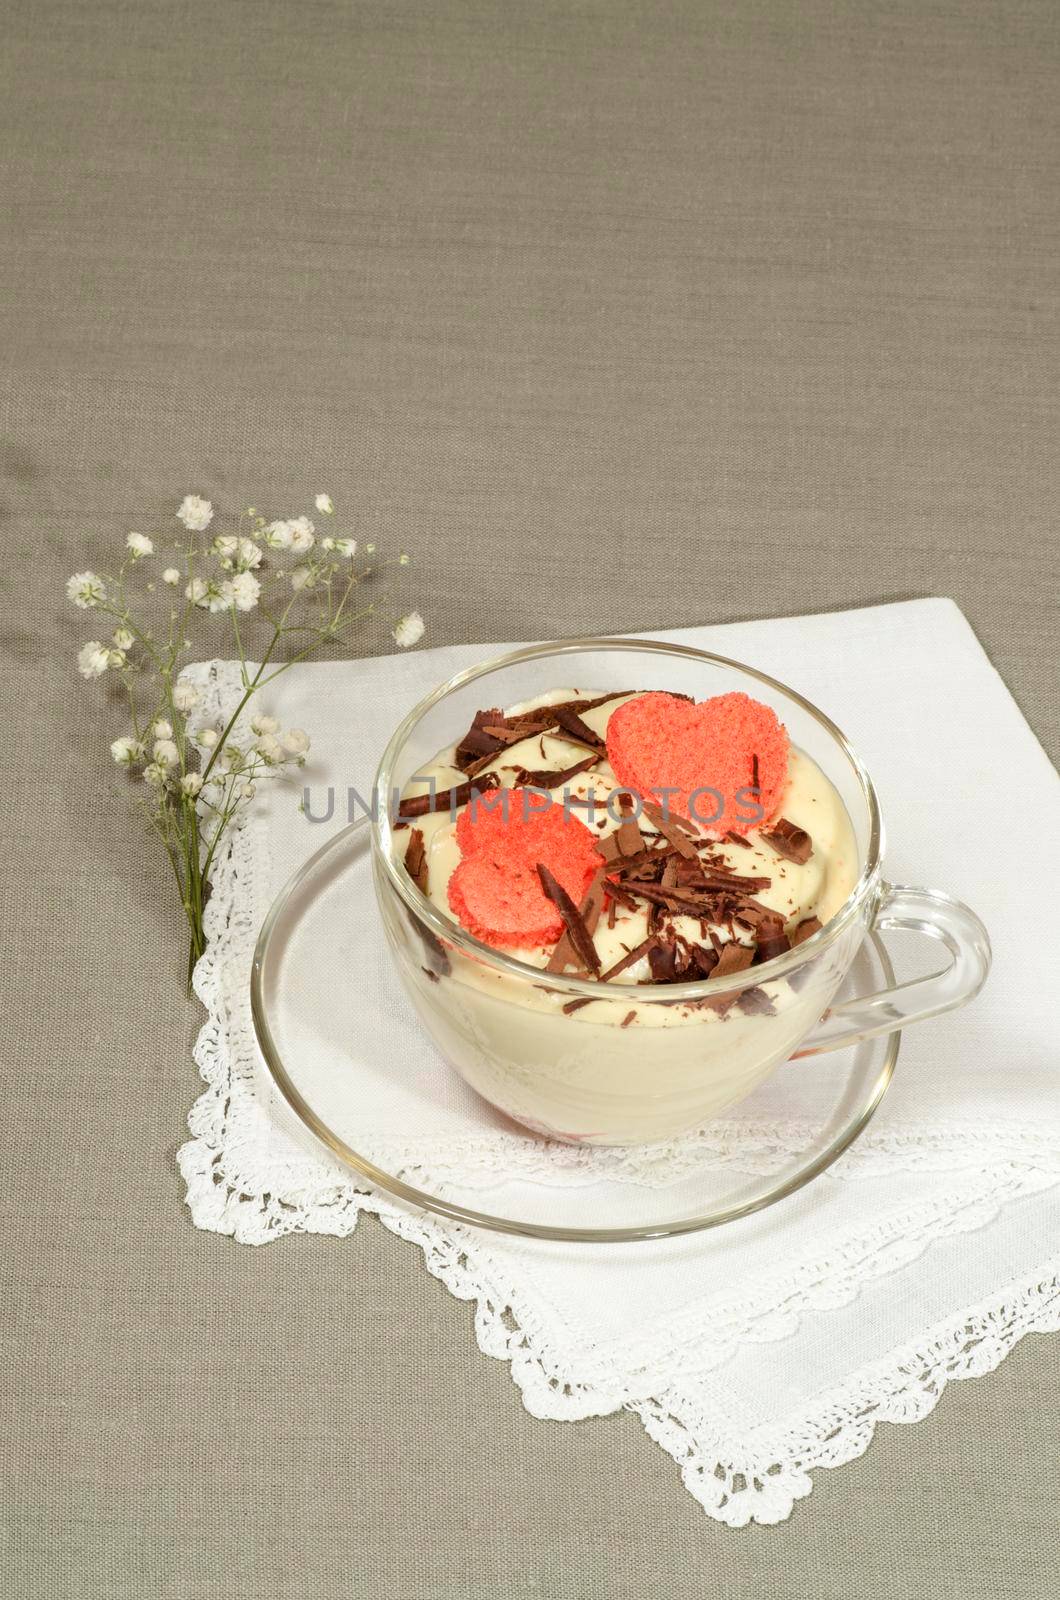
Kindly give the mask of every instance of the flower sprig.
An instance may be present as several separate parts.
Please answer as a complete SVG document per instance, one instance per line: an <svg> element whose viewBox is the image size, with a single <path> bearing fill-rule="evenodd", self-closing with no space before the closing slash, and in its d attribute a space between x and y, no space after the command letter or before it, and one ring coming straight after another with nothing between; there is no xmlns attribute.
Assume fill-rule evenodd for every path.
<svg viewBox="0 0 1060 1600"><path fill-rule="evenodd" d="M68 578L66 592L73 605L107 618L110 637L88 640L78 654L78 670L88 680L112 672L120 679L128 707L129 729L110 744L113 761L139 780L141 805L168 853L190 929L189 974L204 948L203 914L218 846L264 778L275 778L305 764L311 740L302 728L283 729L275 716L256 712L244 732L247 703L290 667L331 643L349 644L354 631L376 608L355 603L358 589L378 565L373 543L360 550L353 537L320 535L308 516L268 521L251 506L241 517L234 532L208 534L215 517L211 502L197 495L186 495L176 513L185 534L157 552L155 538L136 531L128 534L121 566L113 576L84 570ZM242 695L224 726L202 721L202 693L180 673L191 656L195 624L212 617L226 626L239 661ZM391 634L401 649L417 643L425 630L421 615L415 611L397 621ZM248 660L243 635L252 622L264 639L258 662ZM317 512L329 518L335 514L330 496L321 492L314 501ZM156 556L165 563L156 578L150 560ZM144 594L136 598L132 587L142 579Z"/></svg>

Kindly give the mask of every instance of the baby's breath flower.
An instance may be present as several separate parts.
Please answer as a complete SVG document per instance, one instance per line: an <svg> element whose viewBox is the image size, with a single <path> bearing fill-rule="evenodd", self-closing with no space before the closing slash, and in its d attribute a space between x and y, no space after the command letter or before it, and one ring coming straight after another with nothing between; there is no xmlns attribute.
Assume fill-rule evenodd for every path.
<svg viewBox="0 0 1060 1600"><path fill-rule="evenodd" d="M285 520L278 520L269 524L263 529L262 536L266 544L272 549L290 549L292 545L292 526L290 522Z"/></svg>
<svg viewBox="0 0 1060 1600"><path fill-rule="evenodd" d="M256 748L262 760L269 766L275 766L282 765L286 758L284 751L278 740L273 735L267 734L258 737L256 741Z"/></svg>
<svg viewBox="0 0 1060 1600"><path fill-rule="evenodd" d="M231 586L228 580L218 581L195 578L187 586L185 591L187 598L200 608L207 609L212 613L218 613L227 610L232 603Z"/></svg>
<svg viewBox="0 0 1060 1600"><path fill-rule="evenodd" d="M269 663L288 634L308 635L310 643L293 654L297 661L336 636L350 586L360 574L352 565L345 582L336 582L341 562L375 546L335 536L337 520L331 496L321 490L314 498L315 511L327 519L319 535L308 515L269 522L251 506L235 533L206 532L216 522L212 503L197 494L185 495L175 513L193 541L126 534L120 572L125 575L142 559L155 556L174 565L147 565L139 589L171 589L167 629L154 631L124 600L124 578L108 579L88 570L67 579L67 598L81 609L102 608L113 635L82 646L76 667L87 680L117 669L132 702L131 731L110 744L113 762L143 778L151 812L171 854L191 932L189 971L204 949L201 907L218 840L263 778L281 777L306 764L311 740L302 728L283 730L277 718L256 710L262 673L250 679L244 667L242 705L255 695L249 733L231 737L230 724L208 711L203 690L177 675L195 646L181 634L198 609L220 615L221 630L240 648L241 612L269 612L273 596L283 617L263 616L272 633L261 658ZM425 623L417 611L397 622L393 638L405 649L422 638ZM209 725L190 726L210 714ZM168 711L176 728L156 711ZM273 671L290 663L274 660Z"/></svg>
<svg viewBox="0 0 1060 1600"><path fill-rule="evenodd" d="M200 691L191 684L187 683L178 683L173 690L173 702L176 709L185 715L196 707L201 698Z"/></svg>
<svg viewBox="0 0 1060 1600"><path fill-rule="evenodd" d="M103 579L93 572L86 571L71 576L67 581L66 589L68 598L80 608L85 609L94 607L106 598L106 587Z"/></svg>
<svg viewBox="0 0 1060 1600"><path fill-rule="evenodd" d="M239 610L248 611L254 608L257 604L261 588L259 580L250 572L244 571L235 575L227 585L231 600Z"/></svg>
<svg viewBox="0 0 1060 1600"><path fill-rule="evenodd" d="M315 540L315 531L314 524L305 516L292 520L289 524L291 539L291 548L297 553L303 553L312 547Z"/></svg>
<svg viewBox="0 0 1060 1600"><path fill-rule="evenodd" d="M219 535L215 539L211 548L214 554L218 556L226 566L230 565L233 558L238 548L238 537L231 535Z"/></svg>
<svg viewBox="0 0 1060 1600"><path fill-rule="evenodd" d="M406 649L416 644L423 636L425 625L422 617L418 611L414 611L401 619L393 630L393 637L400 648Z"/></svg>
<svg viewBox="0 0 1060 1600"><path fill-rule="evenodd" d="M78 656L78 670L86 679L101 676L111 664L111 649L98 641L90 641L83 646Z"/></svg>
<svg viewBox="0 0 1060 1600"><path fill-rule="evenodd" d="M131 736L124 736L112 742L110 749L114 761L120 765L130 766L143 758L143 746L138 740Z"/></svg>
<svg viewBox="0 0 1060 1600"><path fill-rule="evenodd" d="M189 531L202 532L207 528L213 516L213 510L211 502L196 495L186 495L176 513L178 518Z"/></svg>

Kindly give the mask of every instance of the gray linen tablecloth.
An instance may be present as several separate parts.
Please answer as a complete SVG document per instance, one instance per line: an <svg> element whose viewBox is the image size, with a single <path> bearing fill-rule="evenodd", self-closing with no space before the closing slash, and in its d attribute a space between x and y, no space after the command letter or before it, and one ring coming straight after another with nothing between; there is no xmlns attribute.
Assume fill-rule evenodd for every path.
<svg viewBox="0 0 1060 1600"><path fill-rule="evenodd" d="M161 859L110 792L119 709L73 671L86 620L61 599L66 574L107 558L128 529L157 530L185 491L292 512L327 488L364 537L413 552L401 599L423 605L433 643L656 627L950 593L961 603L1046 746L1057 754L1057 186L1060 14L1054 2L630 4L328 3L9 3L3 13L0 292L5 874L3 1525L0 1593L21 1597L387 1597L572 1596L820 1600L872 1597L1054 1597L1059 1549L1055 1493L1060 1342L1029 1338L994 1375L952 1389L916 1428L884 1427L863 1459L821 1480L787 1525L734 1533L707 1520L631 1416L567 1426L528 1418L504 1367L477 1353L469 1312L369 1218L348 1243L301 1237L256 1252L191 1228L173 1158L197 1084L189 1053L201 1012L181 991L182 932Z"/></svg>

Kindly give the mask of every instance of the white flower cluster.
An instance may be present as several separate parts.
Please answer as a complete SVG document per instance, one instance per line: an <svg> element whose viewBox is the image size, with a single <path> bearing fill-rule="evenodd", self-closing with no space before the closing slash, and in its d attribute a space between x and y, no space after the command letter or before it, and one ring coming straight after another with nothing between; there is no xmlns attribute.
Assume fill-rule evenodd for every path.
<svg viewBox="0 0 1060 1600"><path fill-rule="evenodd" d="M104 580L92 571L86 571L72 575L67 581L66 590L68 598L81 609L93 608L106 600L107 592Z"/></svg>
<svg viewBox="0 0 1060 1600"><path fill-rule="evenodd" d="M98 641L90 641L83 646L78 655L78 668L81 675L87 679L99 677L110 668L120 668L126 664L126 651L112 644L104 644Z"/></svg>
<svg viewBox="0 0 1060 1600"><path fill-rule="evenodd" d="M163 718L156 718L146 730L143 736L127 735L114 740L110 747L112 757L117 764L129 768L143 764L143 781L154 790L183 786L184 779L177 779L176 770L181 764L181 753L171 723ZM196 690L185 691L181 698L190 706L198 702L199 696Z"/></svg>
<svg viewBox="0 0 1060 1600"><path fill-rule="evenodd" d="M220 564L224 570L240 573L259 567L263 557L262 549L252 539L242 536L225 535L216 537L212 546L213 553L219 558Z"/></svg>
<svg viewBox="0 0 1060 1600"><path fill-rule="evenodd" d="M201 608L214 613L226 611L234 607L245 612L251 610L257 605L261 590L261 583L249 570L237 571L233 577L221 580L193 578L184 591L187 598Z"/></svg>
<svg viewBox="0 0 1060 1600"><path fill-rule="evenodd" d="M315 542L315 525L305 516L294 519L273 521L265 527L262 536L269 548L301 554L308 552Z"/></svg>
<svg viewBox="0 0 1060 1600"><path fill-rule="evenodd" d="M417 643L423 636L425 629L424 621L419 611L414 611L400 619L392 631L392 635L399 647L403 649L409 648Z"/></svg>
<svg viewBox="0 0 1060 1600"><path fill-rule="evenodd" d="M203 532L209 525L213 516L213 508L211 502L196 495L186 495L177 511L177 517L190 532Z"/></svg>
<svg viewBox="0 0 1060 1600"><path fill-rule="evenodd" d="M235 534L212 532L215 508L205 497L189 493L175 510L185 533L177 540L128 532L119 569L111 577L88 570L73 574L65 585L70 603L106 619L78 652L77 669L88 680L117 670L130 705L132 728L109 745L114 762L139 778L149 793L140 795L173 866L190 930L189 974L204 948L202 912L216 846L262 778L276 778L305 765L311 741L303 729L282 727L276 717L242 708L277 675L324 644L348 640L351 628L374 609L372 604L358 606L353 590L372 570L360 571L352 562L359 551L356 539L329 532L321 537L307 515L270 521L248 506ZM228 637L239 656L244 694L236 727L203 724L202 693L179 676L181 661L192 648L190 618L195 609L228 619ZM394 625L393 637L399 648L408 649L424 636L424 620L413 610ZM133 607L131 578L147 564L146 593L155 594L154 613L141 619ZM259 666L247 661L238 613L261 611L253 639ZM313 500L318 516L333 519L336 507L323 490ZM368 542L362 552L371 560L377 547Z"/></svg>
<svg viewBox="0 0 1060 1600"><path fill-rule="evenodd" d="M231 735L226 743L222 759L231 768L242 771L249 765L262 764L268 768L279 769L290 763L300 767L304 766L310 745L309 737L304 730L297 728L283 731L277 718L260 713L252 718L250 724L251 739L242 743L233 741ZM214 749L219 737L216 728L205 727L195 733L196 741L205 749Z"/></svg>

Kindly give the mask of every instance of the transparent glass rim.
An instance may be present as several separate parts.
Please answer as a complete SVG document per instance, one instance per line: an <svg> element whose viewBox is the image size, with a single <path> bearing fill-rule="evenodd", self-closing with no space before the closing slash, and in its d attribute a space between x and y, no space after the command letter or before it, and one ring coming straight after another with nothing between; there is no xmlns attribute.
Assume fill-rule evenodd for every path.
<svg viewBox="0 0 1060 1600"><path fill-rule="evenodd" d="M713 1229L761 1211L801 1190L825 1171L855 1142L875 1115L892 1080L899 1055L901 1034L898 1029L886 1039L886 1047L873 1079L856 1111L811 1161L765 1191L743 1201L663 1222L603 1228L543 1224L484 1212L417 1188L357 1151L329 1126L302 1094L288 1070L269 1021L267 990L274 953L273 937L292 900L329 870L335 857L348 849L369 823L364 816L343 829L296 870L272 903L259 933L251 968L250 995L253 1026L267 1071L292 1112L312 1135L347 1167L374 1187L418 1210L482 1230L543 1240L590 1244L637 1243ZM889 987L895 983L894 971L880 936L871 930L868 935Z"/></svg>
<svg viewBox="0 0 1060 1600"><path fill-rule="evenodd" d="M852 923L879 888L884 829L877 794L864 764L838 725L807 698L783 682L741 662L689 646L644 639L605 637L548 642L511 651L459 672L418 702L397 726L380 760L373 791L381 800L371 821L371 849L387 880L413 914L437 936L469 958L522 981L540 982L542 970L483 943L441 912L425 897L395 858L389 803L394 765L409 735L426 713L453 692L501 669L531 660L574 656L600 650L667 655L723 667L746 675L794 701L826 731L848 761L860 787L869 817L869 837L861 872L847 900L823 928L788 951L723 982L709 979L663 985L637 984L637 1003L678 1004L745 989L787 975L828 948ZM600 984L594 980L549 973L549 988L574 998L600 998Z"/></svg>

